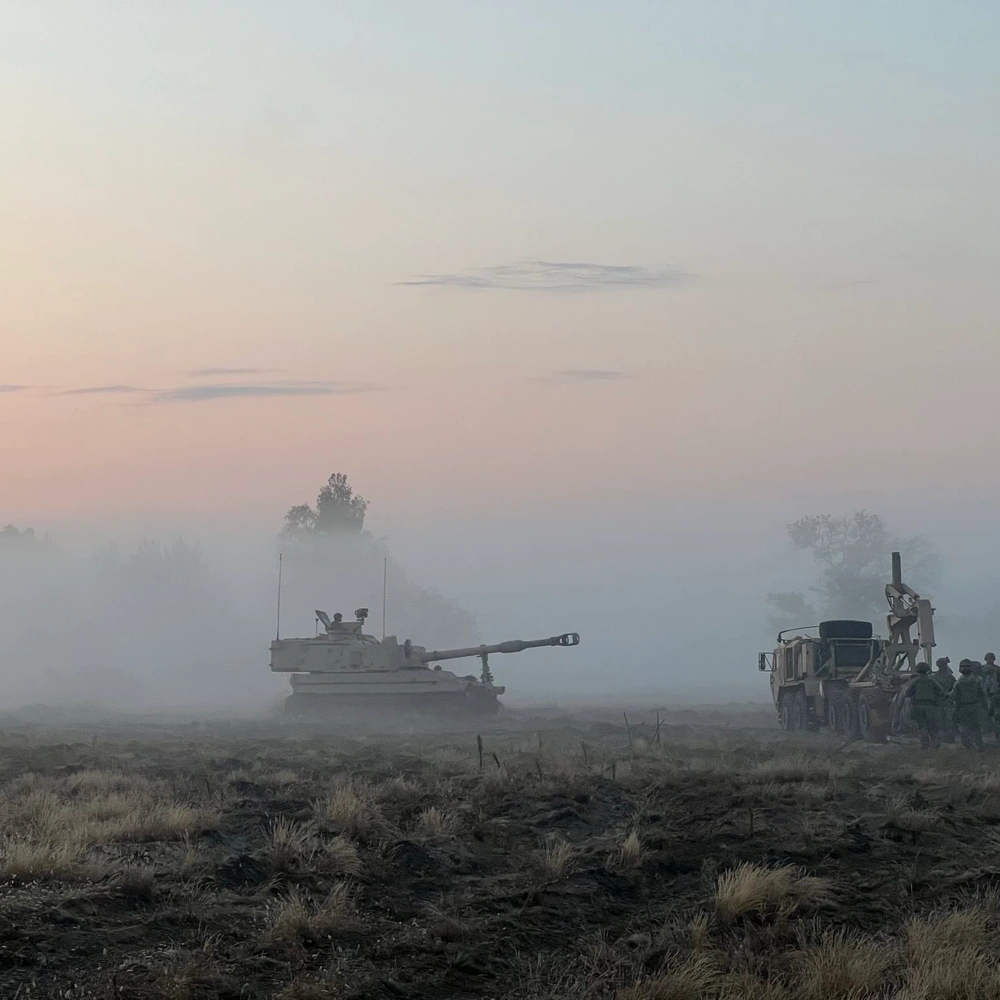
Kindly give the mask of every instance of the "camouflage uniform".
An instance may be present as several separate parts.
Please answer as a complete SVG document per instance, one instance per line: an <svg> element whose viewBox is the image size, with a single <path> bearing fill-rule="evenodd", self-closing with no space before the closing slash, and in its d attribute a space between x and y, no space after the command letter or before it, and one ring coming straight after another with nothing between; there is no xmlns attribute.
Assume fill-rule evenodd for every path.
<svg viewBox="0 0 1000 1000"><path fill-rule="evenodd" d="M956 678L950 667L950 658L942 657L936 661L936 669L932 675L945 694L946 698L942 706L942 728L943 736L946 742L954 742L956 730L954 715L954 706L950 696L956 682Z"/></svg>
<svg viewBox="0 0 1000 1000"><path fill-rule="evenodd" d="M984 733L988 733L990 726L990 704L989 691L983 668L983 664L979 661L969 661L971 665L971 671L972 675L978 678L986 694L985 700L982 704L979 711L979 716L981 729Z"/></svg>
<svg viewBox="0 0 1000 1000"><path fill-rule="evenodd" d="M982 676L985 689L989 700L988 718L985 731L993 733L1000 743L1000 728L998 728L1000 712L1000 669L995 662L996 658L993 653L986 653L985 658L985 664L982 669Z"/></svg>
<svg viewBox="0 0 1000 1000"><path fill-rule="evenodd" d="M918 728L922 749L940 747L940 709L946 697L937 682L930 674L930 666L926 663L917 663L916 668L917 674L904 689L903 698L911 703L911 719Z"/></svg>
<svg viewBox="0 0 1000 1000"><path fill-rule="evenodd" d="M973 746L981 750L983 746L981 727L981 714L988 701L987 695L981 679L973 673L972 664L964 660L960 665L960 676L953 689L951 696L955 706L955 716L963 745L971 750Z"/></svg>

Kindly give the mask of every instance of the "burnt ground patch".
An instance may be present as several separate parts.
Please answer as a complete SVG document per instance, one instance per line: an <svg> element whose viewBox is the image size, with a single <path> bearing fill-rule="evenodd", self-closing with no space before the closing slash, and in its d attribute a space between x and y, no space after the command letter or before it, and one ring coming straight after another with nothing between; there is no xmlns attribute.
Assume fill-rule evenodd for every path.
<svg viewBox="0 0 1000 1000"><path fill-rule="evenodd" d="M513 715L480 729L370 731L240 724L73 729L9 722L0 738L0 994L4 996L182 998L452 997L721 998L1000 997L1000 754L973 755L954 745L926 754L911 744L845 745L829 735L781 734L752 714L716 710L670 716L657 732L652 720L560 713Z"/></svg>

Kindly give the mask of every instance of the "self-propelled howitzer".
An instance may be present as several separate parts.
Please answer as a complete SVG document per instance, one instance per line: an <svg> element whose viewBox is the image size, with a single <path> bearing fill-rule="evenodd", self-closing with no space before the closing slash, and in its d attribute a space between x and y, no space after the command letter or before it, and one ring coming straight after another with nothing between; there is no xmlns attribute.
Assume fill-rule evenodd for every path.
<svg viewBox="0 0 1000 1000"><path fill-rule="evenodd" d="M575 646L580 642L578 633L568 633L536 640L510 640L496 644L430 651L407 640L400 644L394 635L380 640L362 632L368 609L357 609L354 622L345 622L339 613L332 618L318 610L315 617L324 629L312 638L275 639L271 645L271 671L289 673L293 692L285 704L293 715L322 715L339 706L388 704L431 709L454 706L476 713L495 713L499 708L498 698L506 688L495 685L488 659L489 655L521 652L527 649L548 646ZM437 661L477 657L482 661L480 675L459 676L436 665Z"/></svg>

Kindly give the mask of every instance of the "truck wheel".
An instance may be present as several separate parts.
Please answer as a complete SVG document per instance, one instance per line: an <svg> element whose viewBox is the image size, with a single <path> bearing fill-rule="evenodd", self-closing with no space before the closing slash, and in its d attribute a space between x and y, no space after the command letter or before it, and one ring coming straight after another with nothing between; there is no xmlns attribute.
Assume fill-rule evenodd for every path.
<svg viewBox="0 0 1000 1000"><path fill-rule="evenodd" d="M858 719L861 736L868 741L881 743L885 742L887 737L888 721L885 717L878 696L868 691L863 691L859 699L858 708Z"/></svg>
<svg viewBox="0 0 1000 1000"><path fill-rule="evenodd" d="M781 728L787 731L793 731L805 728L806 722L806 707L804 697L801 692L797 692L784 698L781 703L779 710L779 719Z"/></svg>
<svg viewBox="0 0 1000 1000"><path fill-rule="evenodd" d="M793 696L792 703L792 708L794 728L798 730L806 730L808 727L808 710L805 696L803 692L799 691Z"/></svg>
<svg viewBox="0 0 1000 1000"><path fill-rule="evenodd" d="M830 729L839 735L849 735L851 726L850 719L850 708L848 700L842 695L836 695L831 700L828 711L828 722Z"/></svg>
<svg viewBox="0 0 1000 1000"><path fill-rule="evenodd" d="M792 727L791 698L786 698L781 701L778 709L779 717L779 724L782 730L789 731Z"/></svg>

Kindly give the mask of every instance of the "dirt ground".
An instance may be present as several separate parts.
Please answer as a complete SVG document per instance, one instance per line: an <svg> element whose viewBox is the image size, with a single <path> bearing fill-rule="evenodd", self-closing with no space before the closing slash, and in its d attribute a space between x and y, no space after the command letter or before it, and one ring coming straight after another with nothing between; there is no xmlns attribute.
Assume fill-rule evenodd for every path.
<svg viewBox="0 0 1000 1000"><path fill-rule="evenodd" d="M326 726L267 723L78 722L52 717L0 719L0 997L128 998L621 998L625 1000L836 1000L1000 997L1000 750L976 754L954 745L923 753L915 744L846 745L830 734L782 734L767 706L671 711L648 709L592 711L508 711L496 720L439 727L400 718Z"/></svg>

